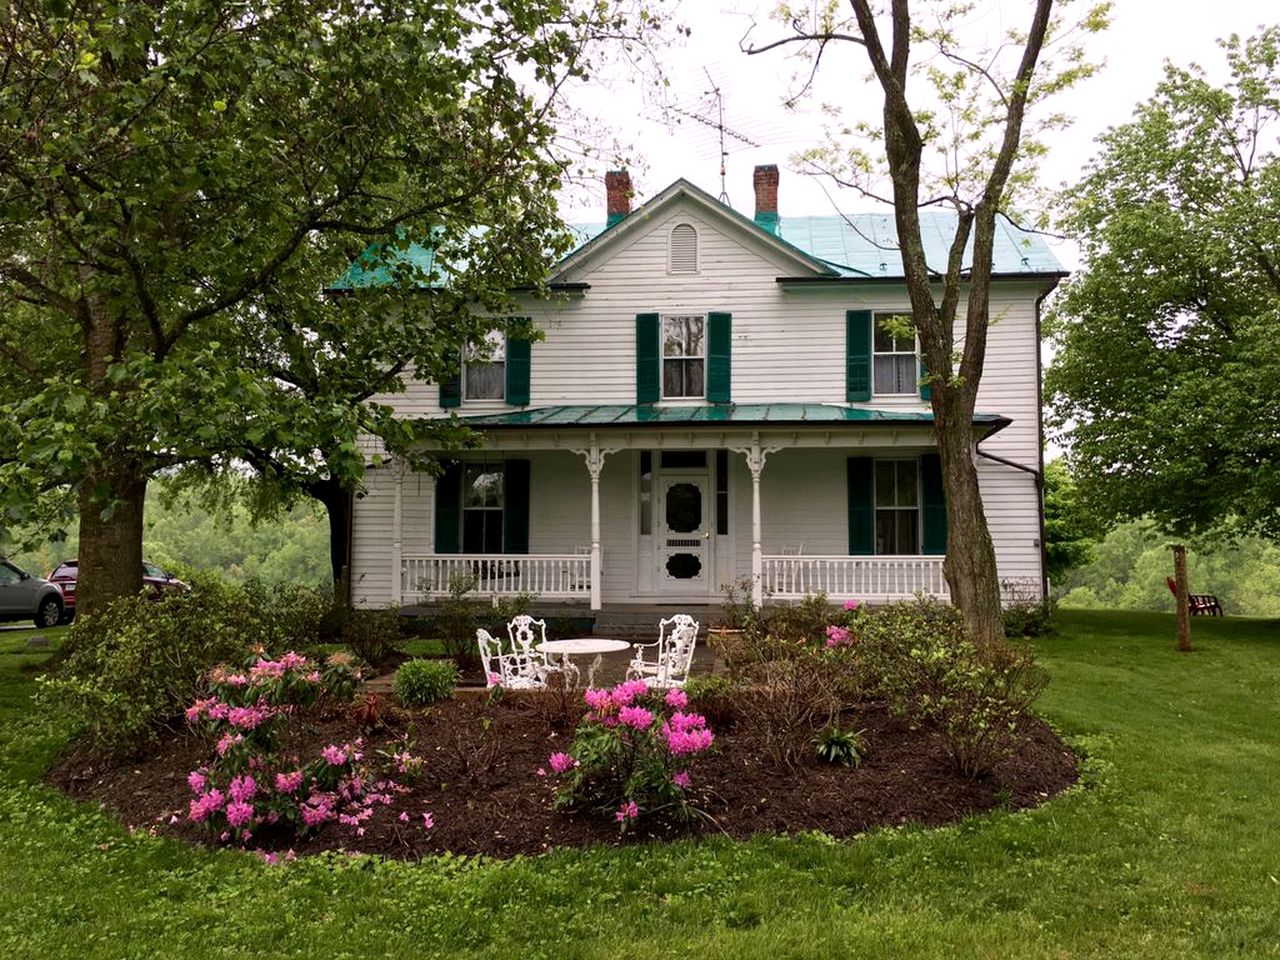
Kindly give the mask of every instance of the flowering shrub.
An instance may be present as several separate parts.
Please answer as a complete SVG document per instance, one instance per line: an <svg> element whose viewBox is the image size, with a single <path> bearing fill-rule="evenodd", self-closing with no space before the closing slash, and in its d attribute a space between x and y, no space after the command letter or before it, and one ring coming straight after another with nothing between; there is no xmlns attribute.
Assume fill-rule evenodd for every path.
<svg viewBox="0 0 1280 960"><path fill-rule="evenodd" d="M403 787L389 779L377 779L365 762L361 742L325 745L316 757L304 759L283 749L292 720L327 694L348 692L352 673L342 660L325 671L307 657L290 651L274 661L261 655L241 669L219 666L209 674L209 696L196 701L186 712L188 722L203 728L214 748L209 763L189 773L188 782L193 794L188 813L189 820L206 823L221 840L248 843L258 830L268 827L302 833L336 821L360 836L378 806L389 806ZM334 687L326 687L326 678L332 679Z"/></svg>
<svg viewBox="0 0 1280 960"><path fill-rule="evenodd" d="M563 778L555 800L558 809L571 809L587 806L612 816L625 833L641 816L670 812L685 818L692 812L686 796L694 781L687 768L690 758L708 749L715 739L703 716L687 711L688 699L683 690L651 691L642 681L627 681L609 689L588 689L583 696L589 711L578 726L570 751L554 753L547 760L552 773Z"/></svg>

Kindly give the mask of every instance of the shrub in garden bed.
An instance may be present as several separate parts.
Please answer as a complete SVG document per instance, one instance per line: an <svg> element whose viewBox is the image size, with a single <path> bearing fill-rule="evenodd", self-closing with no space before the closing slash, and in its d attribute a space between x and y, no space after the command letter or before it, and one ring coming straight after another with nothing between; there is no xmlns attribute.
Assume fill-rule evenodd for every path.
<svg viewBox="0 0 1280 960"><path fill-rule="evenodd" d="M394 691L404 706L425 706L451 697L458 678L458 671L454 661L415 659L406 662L399 667L394 677Z"/></svg>
<svg viewBox="0 0 1280 960"><path fill-rule="evenodd" d="M930 599L881 607L859 624L857 649L864 673L875 692L884 697L894 712L935 728L943 737L958 769L971 778L986 772L1014 748L1021 723L1048 679L1036 665L1030 650L1012 643L991 649L979 649L969 638L959 613L951 606Z"/></svg>
<svg viewBox="0 0 1280 960"><path fill-rule="evenodd" d="M709 748L715 739L703 716L685 711L689 700L683 690L651 691L642 681L627 681L609 690L589 689L584 696L589 711L577 728L570 750L551 754L547 764L553 774L563 779L556 796L556 808L574 810L588 808L612 816L625 834L641 816L667 815L686 820L694 813L686 795L692 784L692 775L688 768L691 758Z"/></svg>
<svg viewBox="0 0 1280 960"><path fill-rule="evenodd" d="M219 662L242 660L256 644L269 638L275 628L269 613L252 602L244 590L211 575L195 575L190 592L170 592L158 601L143 596L122 598L94 617L78 617L68 636L64 658L54 673L40 679L39 707L67 714L83 732L88 746L99 753L126 753L156 738L157 729L182 715L208 670Z"/></svg>

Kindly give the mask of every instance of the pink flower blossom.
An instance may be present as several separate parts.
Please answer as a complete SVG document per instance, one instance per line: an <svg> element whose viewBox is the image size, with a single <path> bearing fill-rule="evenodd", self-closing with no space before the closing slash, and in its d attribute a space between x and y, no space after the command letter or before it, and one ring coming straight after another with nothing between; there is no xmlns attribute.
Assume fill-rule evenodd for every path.
<svg viewBox="0 0 1280 960"><path fill-rule="evenodd" d="M423 829L428 830L433 828L435 824L432 814L425 810L422 815L423 823Z"/></svg>
<svg viewBox="0 0 1280 960"><path fill-rule="evenodd" d="M625 823L629 820L633 820L637 818L639 812L637 804L633 801L628 801L623 803L615 813L615 820L620 823Z"/></svg>
<svg viewBox="0 0 1280 960"><path fill-rule="evenodd" d="M245 802L237 801L228 804L226 810L227 823L233 827L240 827L250 822L254 815L254 806Z"/></svg>
<svg viewBox="0 0 1280 960"><path fill-rule="evenodd" d="M831 625L826 628L827 641L826 639L826 647L832 647L846 645L850 643L850 634L847 628L836 625Z"/></svg>
<svg viewBox="0 0 1280 960"><path fill-rule="evenodd" d="M192 770L189 774L187 780L191 790L195 793L200 794L206 791L207 783L207 779L201 772Z"/></svg>
<svg viewBox="0 0 1280 960"><path fill-rule="evenodd" d="M601 689L588 688L584 693L584 699L588 706L598 712L606 711L611 707L612 703L609 691Z"/></svg>
<svg viewBox="0 0 1280 960"><path fill-rule="evenodd" d="M675 712L668 722L662 725L662 733L667 743L668 750L674 755L684 755L700 752L710 747L714 738L712 732L706 728L706 719L698 714Z"/></svg>
<svg viewBox="0 0 1280 960"><path fill-rule="evenodd" d="M279 862L279 858L277 854L271 852L267 852L259 849L255 852L263 861L267 866L276 866Z"/></svg>
<svg viewBox="0 0 1280 960"><path fill-rule="evenodd" d="M239 707L231 708L227 717L228 722L233 726L243 730L254 730L266 720L270 718L273 712L265 703L251 707Z"/></svg>
<svg viewBox="0 0 1280 960"><path fill-rule="evenodd" d="M228 793L232 800L238 803L248 803L253 797L256 791L256 783L253 777L248 775L232 779L228 789Z"/></svg>
<svg viewBox="0 0 1280 960"><path fill-rule="evenodd" d="M654 717L652 712L642 707L626 706L619 711L618 719L623 724L641 731L648 729L652 725Z"/></svg>
<svg viewBox="0 0 1280 960"><path fill-rule="evenodd" d="M500 674L489 672L487 675L487 687L490 688L501 686L502 679Z"/></svg>
<svg viewBox="0 0 1280 960"><path fill-rule="evenodd" d="M216 746L216 751L219 756L224 756L230 750L237 745L243 742L243 735L227 733L219 741Z"/></svg>
<svg viewBox="0 0 1280 960"><path fill-rule="evenodd" d="M846 601L843 606L846 611L853 611L859 608L859 602L851 599Z"/></svg>
<svg viewBox="0 0 1280 960"><path fill-rule="evenodd" d="M572 758L569 754L562 752L557 752L550 755L548 762L551 768L556 774L560 774L574 767L578 766L578 762Z"/></svg>
<svg viewBox="0 0 1280 960"><path fill-rule="evenodd" d="M404 822L405 823L409 822L410 818L407 812L400 813L398 818L400 822Z"/></svg>
<svg viewBox="0 0 1280 960"><path fill-rule="evenodd" d="M691 784L691 778L688 771L679 771L672 776L672 781L677 787L687 790Z"/></svg>
<svg viewBox="0 0 1280 960"><path fill-rule="evenodd" d="M218 790L214 789L191 801L189 809L189 819L196 822L204 821L214 812L222 808L225 796Z"/></svg>
<svg viewBox="0 0 1280 960"><path fill-rule="evenodd" d="M346 763L347 759L347 753L344 748L333 745L329 745L322 749L321 756L326 762L332 766L340 766Z"/></svg>
<svg viewBox="0 0 1280 960"><path fill-rule="evenodd" d="M287 794L291 794L297 790L301 785L303 780L303 774L301 770L296 770L291 773L277 773L275 777L275 784L277 791Z"/></svg>
<svg viewBox="0 0 1280 960"><path fill-rule="evenodd" d="M677 688L668 689L663 701L669 706L675 709L683 710L688 705L688 697L684 690Z"/></svg>
<svg viewBox="0 0 1280 960"><path fill-rule="evenodd" d="M611 699L619 708L630 705L637 696L641 696L648 692L648 686L641 680L629 680L615 686L611 693Z"/></svg>

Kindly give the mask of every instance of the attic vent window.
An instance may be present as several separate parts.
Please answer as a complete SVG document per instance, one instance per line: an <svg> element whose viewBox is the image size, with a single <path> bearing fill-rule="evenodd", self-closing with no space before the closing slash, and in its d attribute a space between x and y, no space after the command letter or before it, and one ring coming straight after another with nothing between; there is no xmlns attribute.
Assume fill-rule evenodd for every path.
<svg viewBox="0 0 1280 960"><path fill-rule="evenodd" d="M697 274L698 266L697 233L693 226L686 224L678 224L672 231L670 237L668 272L672 274Z"/></svg>

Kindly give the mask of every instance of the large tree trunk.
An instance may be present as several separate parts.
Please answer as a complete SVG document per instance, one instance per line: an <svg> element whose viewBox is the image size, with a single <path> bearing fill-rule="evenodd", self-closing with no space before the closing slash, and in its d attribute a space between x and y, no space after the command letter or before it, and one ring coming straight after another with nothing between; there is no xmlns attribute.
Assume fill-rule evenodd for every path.
<svg viewBox="0 0 1280 960"><path fill-rule="evenodd" d="M996 558L981 499L975 456L976 452L972 424L972 406L959 390L935 390L933 398L936 437L944 488L948 526L948 547L943 567L953 603L961 613L975 642L981 647L991 649L1005 641Z"/></svg>
<svg viewBox="0 0 1280 960"><path fill-rule="evenodd" d="M101 470L87 478L79 494L79 545L76 593L76 612L78 617L100 613L113 600L121 596L136 595L142 588L143 561L142 552L143 520L147 478L128 469Z"/></svg>
<svg viewBox="0 0 1280 960"><path fill-rule="evenodd" d="M307 493L323 505L328 516L330 533L330 560L336 600L342 604L350 600L350 536L353 513L354 495L338 482L330 479L311 484L307 488Z"/></svg>

